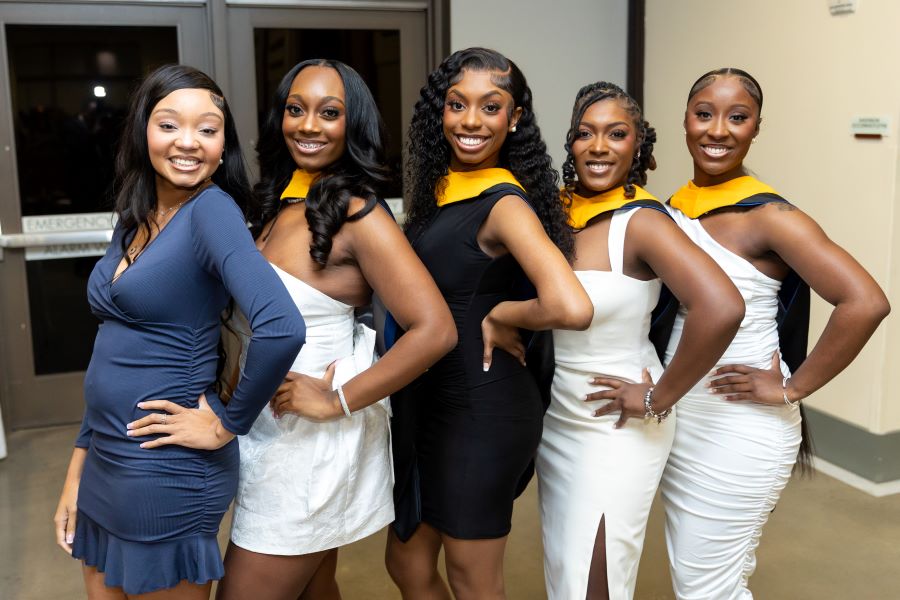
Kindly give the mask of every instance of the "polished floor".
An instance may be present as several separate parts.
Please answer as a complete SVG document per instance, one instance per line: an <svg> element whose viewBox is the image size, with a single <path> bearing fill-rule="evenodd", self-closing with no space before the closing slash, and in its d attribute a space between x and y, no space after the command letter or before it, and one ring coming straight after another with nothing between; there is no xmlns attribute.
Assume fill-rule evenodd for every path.
<svg viewBox="0 0 900 600"><path fill-rule="evenodd" d="M900 495L876 499L823 475L791 482L765 530L751 587L757 599L876 600L900 600ZM55 546L52 519L76 430L74 426L18 431L8 437L9 457L0 462L0 600L75 600L84 598L79 565ZM536 487L533 483L517 504L505 565L508 597L514 600L536 600L544 598L539 530L536 501ZM400 598L383 568L384 531L342 550L338 576L345 600L371 600ZM652 513L636 594L639 600L663 600L673 598L669 582L660 508L657 504Z"/></svg>

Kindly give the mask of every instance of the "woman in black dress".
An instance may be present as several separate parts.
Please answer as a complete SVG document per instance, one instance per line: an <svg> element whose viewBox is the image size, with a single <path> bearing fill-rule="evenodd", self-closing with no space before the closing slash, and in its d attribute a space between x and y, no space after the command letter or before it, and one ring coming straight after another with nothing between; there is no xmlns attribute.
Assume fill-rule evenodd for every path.
<svg viewBox="0 0 900 600"><path fill-rule="evenodd" d="M387 569L405 598L449 598L449 591L436 570L439 551L444 547L449 584L456 598L504 598L502 562L514 501L529 479L533 456L540 440L543 408L537 382L525 366L525 349L518 330L582 329L588 326L594 309L568 263L574 245L558 197L558 180L534 117L530 90L517 65L495 51L473 48L451 54L427 79L410 125L407 185L411 197L406 232L451 308L458 331L458 346L395 399L396 520L388 534Z"/></svg>

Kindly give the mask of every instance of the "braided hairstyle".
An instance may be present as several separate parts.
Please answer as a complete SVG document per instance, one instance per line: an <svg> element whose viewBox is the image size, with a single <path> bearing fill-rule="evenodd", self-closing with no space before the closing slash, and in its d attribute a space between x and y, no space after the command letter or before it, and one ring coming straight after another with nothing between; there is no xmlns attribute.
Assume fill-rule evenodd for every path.
<svg viewBox="0 0 900 600"><path fill-rule="evenodd" d="M332 247L333 237L345 222L362 218L375 207L382 189L390 180L390 171L386 166L384 144L385 134L382 119L370 91L359 74L349 66L336 60L314 59L297 63L283 78L276 89L256 147L260 169L260 181L252 190L259 206L259 214L251 221L254 237L258 236L264 224L276 216L283 205L280 196L289 183L297 166L287 148L282 131L282 124L287 98L295 78L305 67L316 66L334 68L344 85L346 113L345 151L341 157L322 171L313 184L305 201L308 226L312 236L309 253L315 263L320 267L325 266ZM353 196L366 199L365 208L348 217L348 209Z"/></svg>
<svg viewBox="0 0 900 600"><path fill-rule="evenodd" d="M507 168L524 187L530 203L548 236L568 259L573 256L574 242L559 199L558 175L553 168L533 110L532 93L523 74L513 62L497 51L477 47L458 51L450 55L430 74L417 102L409 130L405 171L405 187L409 202L405 232L413 239L424 230L437 210L435 198L440 180L448 174L452 151L443 133L443 111L448 89L461 80L466 70L492 73L492 82L512 96L514 108L523 108L515 133L509 133L500 151L498 167Z"/></svg>
<svg viewBox="0 0 900 600"><path fill-rule="evenodd" d="M624 185L626 199L634 198L635 192L634 184L646 185L647 179L647 171L656 169L656 161L653 155L653 150L656 139L655 129L644 119L641 108L633 98L617 85L601 81L583 86L576 95L571 121L565 144L566 158L562 168L567 202L571 202L571 198L575 188L576 176L572 146L576 138L578 127L587 109L592 105L603 100L614 99L620 101L633 120L638 142L636 151Z"/></svg>

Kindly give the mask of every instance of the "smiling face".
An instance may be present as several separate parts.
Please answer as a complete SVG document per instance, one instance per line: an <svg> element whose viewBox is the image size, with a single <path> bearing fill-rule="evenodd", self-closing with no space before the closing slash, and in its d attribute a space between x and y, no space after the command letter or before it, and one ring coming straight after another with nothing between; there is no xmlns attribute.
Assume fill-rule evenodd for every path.
<svg viewBox="0 0 900 600"><path fill-rule="evenodd" d="M289 151L296 165L307 172L318 173L335 162L343 155L346 145L346 113L344 85L337 71L331 67L310 66L301 70L293 80L286 102L282 125L282 132Z"/></svg>
<svg viewBox="0 0 900 600"><path fill-rule="evenodd" d="M574 165L578 180L576 192L587 197L625 184L638 146L637 134L634 124L634 119L622 102L616 99L610 98L593 103L585 111L577 128L571 151L574 159Z"/></svg>
<svg viewBox="0 0 900 600"><path fill-rule="evenodd" d="M181 89L168 94L153 107L147 126L147 138L150 161L156 173L157 194L191 192L211 176L217 169L224 150L224 113L213 102L210 91L203 89Z"/></svg>
<svg viewBox="0 0 900 600"><path fill-rule="evenodd" d="M460 79L448 89L443 112L443 133L452 150L450 168L455 171L465 171L496 167L501 149L509 132L516 124L521 115L522 107L514 108L513 96L493 83L492 78L502 74L492 71L481 71L463 70Z"/></svg>
<svg viewBox="0 0 900 600"><path fill-rule="evenodd" d="M714 82L698 92L689 100L685 115L684 124L688 149L694 160L694 183L700 187L720 184L745 174L742 163L749 150L752 141L759 131L759 105L748 92L737 76L718 76Z"/></svg>

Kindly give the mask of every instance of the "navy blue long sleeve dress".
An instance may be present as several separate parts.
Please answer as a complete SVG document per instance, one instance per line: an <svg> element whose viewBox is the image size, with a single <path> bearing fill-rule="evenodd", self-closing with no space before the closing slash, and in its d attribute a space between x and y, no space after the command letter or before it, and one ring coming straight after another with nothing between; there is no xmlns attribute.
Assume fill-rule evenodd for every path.
<svg viewBox="0 0 900 600"><path fill-rule="evenodd" d="M184 579L198 584L223 577L223 568L216 537L221 520L236 492L239 460L237 439L214 452L171 445L145 450L138 445L152 437L134 438L126 436L126 424L149 413L135 406L145 400L164 399L195 409L202 393L227 430L239 435L247 432L282 380L304 342L304 324L297 308L275 272L256 249L241 212L231 197L213 184L180 209L134 263L112 281L122 257L121 228L117 228L106 255L98 261L88 281L89 304L101 321L85 380L86 412L76 446L88 449L78 495L78 511L73 556L105 573L105 585L123 588L126 593L137 594L172 587ZM212 388L216 378L220 315L232 296L249 321L253 332L243 376L226 408Z"/></svg>

